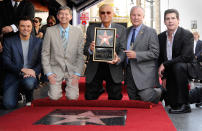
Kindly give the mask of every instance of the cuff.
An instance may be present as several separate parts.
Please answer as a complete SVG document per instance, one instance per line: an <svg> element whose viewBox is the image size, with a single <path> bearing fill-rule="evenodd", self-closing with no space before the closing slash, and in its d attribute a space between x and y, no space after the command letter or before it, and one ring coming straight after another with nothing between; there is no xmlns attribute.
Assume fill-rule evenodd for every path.
<svg viewBox="0 0 202 131"><path fill-rule="evenodd" d="M94 54L93 53L90 49L90 47L88 50L90 55Z"/></svg>
<svg viewBox="0 0 202 131"><path fill-rule="evenodd" d="M47 77L53 74L54 73L50 72L46 74L47 76Z"/></svg>
<svg viewBox="0 0 202 131"><path fill-rule="evenodd" d="M73 73L76 75L80 77L82 75L78 73Z"/></svg>
<svg viewBox="0 0 202 131"><path fill-rule="evenodd" d="M11 26L12 27L13 31L13 32L17 32L18 30L18 28L13 24L9 26Z"/></svg>

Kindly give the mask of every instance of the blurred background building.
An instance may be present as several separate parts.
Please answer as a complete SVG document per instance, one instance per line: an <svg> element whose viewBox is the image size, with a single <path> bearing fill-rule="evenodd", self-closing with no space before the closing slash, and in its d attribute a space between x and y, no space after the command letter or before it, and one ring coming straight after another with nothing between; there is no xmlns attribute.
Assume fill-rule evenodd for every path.
<svg viewBox="0 0 202 131"><path fill-rule="evenodd" d="M83 28L84 32L89 24L93 22L99 22L98 8L103 4L109 4L113 6L115 14L113 21L117 23L122 23L128 26L131 26L129 15L131 7L136 5L141 6L145 9L145 15L144 24L145 24L156 29L157 33L163 32L166 28L164 24L163 16L166 9L170 8L174 8L178 10L180 14L180 25L187 29L192 31L195 30L201 33L202 27L201 20L202 22L202 17L200 17L200 8L202 4L202 1L198 0L187 1L181 0L30 0L34 3L36 12L35 16L39 16L43 19L42 24L46 24L46 19L48 15L52 15L56 16L57 10L60 5L67 5L73 9L73 17L72 24L80 26Z"/></svg>

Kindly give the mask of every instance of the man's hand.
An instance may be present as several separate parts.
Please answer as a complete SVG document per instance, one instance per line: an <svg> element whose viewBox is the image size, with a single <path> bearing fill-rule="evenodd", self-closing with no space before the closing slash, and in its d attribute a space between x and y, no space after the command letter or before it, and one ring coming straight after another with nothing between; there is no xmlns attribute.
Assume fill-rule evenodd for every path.
<svg viewBox="0 0 202 131"><path fill-rule="evenodd" d="M12 32L13 30L11 26L6 26L2 28L2 33L5 34Z"/></svg>
<svg viewBox="0 0 202 131"><path fill-rule="evenodd" d="M3 47L0 41L0 54L3 50Z"/></svg>
<svg viewBox="0 0 202 131"><path fill-rule="evenodd" d="M50 74L52 75L48 76L48 79L51 85L52 83L52 85L55 84L56 84L56 76L57 78L56 74Z"/></svg>
<svg viewBox="0 0 202 131"><path fill-rule="evenodd" d="M159 77L162 78L163 76L162 72L163 73L165 69L165 68L163 64L161 64L158 71Z"/></svg>
<svg viewBox="0 0 202 131"><path fill-rule="evenodd" d="M23 68L22 67L21 72L25 73L23 74L26 75L27 78L27 76L34 77L36 78L36 75L34 70L33 69Z"/></svg>
<svg viewBox="0 0 202 131"><path fill-rule="evenodd" d="M121 61L120 60L120 59L116 53L115 52L115 56L113 60L111 61L106 62L110 64L115 64Z"/></svg>
<svg viewBox="0 0 202 131"><path fill-rule="evenodd" d="M90 43L90 49L93 53L95 46L95 41L92 41L91 45Z"/></svg>
<svg viewBox="0 0 202 131"><path fill-rule="evenodd" d="M136 52L132 50L125 50L124 52L125 52L127 57L129 58L127 59L132 59L136 58Z"/></svg>
<svg viewBox="0 0 202 131"><path fill-rule="evenodd" d="M80 78L80 77L76 75L72 75L72 81L71 85L77 85Z"/></svg>
<svg viewBox="0 0 202 131"><path fill-rule="evenodd" d="M164 79L163 78L162 83L163 88L166 88L166 79Z"/></svg>

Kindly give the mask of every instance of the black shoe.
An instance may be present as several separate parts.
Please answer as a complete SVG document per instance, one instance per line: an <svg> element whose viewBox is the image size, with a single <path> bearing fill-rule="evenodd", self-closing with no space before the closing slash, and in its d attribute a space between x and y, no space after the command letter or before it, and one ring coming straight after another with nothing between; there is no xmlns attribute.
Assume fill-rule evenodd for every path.
<svg viewBox="0 0 202 131"><path fill-rule="evenodd" d="M184 104L178 108L174 109L173 108L169 109L169 113L174 114L178 114L187 113L191 112L191 109L189 104Z"/></svg>
<svg viewBox="0 0 202 131"><path fill-rule="evenodd" d="M93 94L94 95L87 93L89 94L85 93L85 99L88 100L97 100L105 91L105 89L104 88L100 88L97 92Z"/></svg>
<svg viewBox="0 0 202 131"><path fill-rule="evenodd" d="M202 106L202 102L198 103L196 103L195 106L197 107L201 107Z"/></svg>

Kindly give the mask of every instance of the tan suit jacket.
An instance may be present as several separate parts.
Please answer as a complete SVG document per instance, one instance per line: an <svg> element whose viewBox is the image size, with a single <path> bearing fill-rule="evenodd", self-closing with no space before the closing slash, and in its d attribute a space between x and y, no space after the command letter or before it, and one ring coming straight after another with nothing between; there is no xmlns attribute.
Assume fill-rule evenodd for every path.
<svg viewBox="0 0 202 131"><path fill-rule="evenodd" d="M76 73L82 74L84 64L83 55L83 46L84 38L81 29L78 28L71 25L68 26L70 27L69 32L68 41L66 50L65 51L62 45L62 41L60 33L60 24L47 28L47 30L44 38L42 50L42 63L45 75L46 74L50 72L55 73L57 76L57 80L61 81L60 80L65 77L65 73L66 73L70 76L71 76Z"/></svg>

